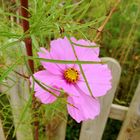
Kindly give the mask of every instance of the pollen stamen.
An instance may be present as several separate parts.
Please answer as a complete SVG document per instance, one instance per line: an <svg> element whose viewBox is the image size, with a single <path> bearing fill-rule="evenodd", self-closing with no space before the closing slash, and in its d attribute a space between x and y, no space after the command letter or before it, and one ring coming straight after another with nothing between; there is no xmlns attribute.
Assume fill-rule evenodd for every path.
<svg viewBox="0 0 140 140"><path fill-rule="evenodd" d="M69 83L76 83L79 79L79 73L76 69L72 68L68 68L68 69L64 71L64 76L65 80Z"/></svg>

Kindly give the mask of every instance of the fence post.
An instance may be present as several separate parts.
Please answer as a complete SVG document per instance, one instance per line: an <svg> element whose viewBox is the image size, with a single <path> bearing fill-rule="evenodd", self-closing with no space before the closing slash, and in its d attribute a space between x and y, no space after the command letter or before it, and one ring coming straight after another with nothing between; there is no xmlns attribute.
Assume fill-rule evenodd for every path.
<svg viewBox="0 0 140 140"><path fill-rule="evenodd" d="M113 79L112 80L112 88L108 93L108 94L100 98L101 108L101 112L99 116L94 120L90 120L82 123L82 127L81 129L80 136L79 140L101 140L102 136L106 123L109 113L110 109L113 99L117 86L119 82L121 72L121 68L118 62L115 60L111 58L103 58L103 61L107 62L108 65L112 72Z"/></svg>
<svg viewBox="0 0 140 140"><path fill-rule="evenodd" d="M29 97L32 95L29 95L29 85L27 80L26 80L22 77L13 72L12 71L9 75L7 80L6 81L6 82L11 88L6 92L9 97L9 99L12 111L14 124L15 130L15 132L17 140L33 140L32 130L31 123L31 113L30 109L28 105L30 101L29 102ZM23 73L25 72L25 68L24 70L23 66L17 66L16 71L18 71L19 73ZM3 89L6 90L6 87Z"/></svg>
<svg viewBox="0 0 140 140"><path fill-rule="evenodd" d="M67 119L65 120L61 118L60 120L60 118L56 118L56 120L54 119L55 120L51 120L54 122L49 122L51 123L46 126L47 127L46 131L47 139L50 140L65 140L66 129L67 123Z"/></svg>
<svg viewBox="0 0 140 140"><path fill-rule="evenodd" d="M122 127L118 136L117 140L140 140L140 80L135 93L129 108L128 111L126 118L123 123Z"/></svg>
<svg viewBox="0 0 140 140"><path fill-rule="evenodd" d="M2 123L0 118L0 140L6 140L4 133Z"/></svg>
<svg viewBox="0 0 140 140"><path fill-rule="evenodd" d="M9 86L7 87L3 85L1 87L1 92L7 95L9 100L12 112L16 138L18 140L33 140L33 136L31 122L28 121L31 121L31 111L29 105L30 100L29 99L31 95L29 93L29 85L28 80L20 76L16 73L14 71L18 72L18 73L27 75L27 70L24 65L20 64L18 64L14 70L10 71L10 72L4 82L4 83ZM10 51L17 52L18 52L17 46L14 47L16 48L12 48L12 46ZM24 46L21 42L21 50L23 51L23 55L25 53ZM11 61L10 57L7 57L7 63L11 63ZM9 42L13 41L14 40L9 40Z"/></svg>

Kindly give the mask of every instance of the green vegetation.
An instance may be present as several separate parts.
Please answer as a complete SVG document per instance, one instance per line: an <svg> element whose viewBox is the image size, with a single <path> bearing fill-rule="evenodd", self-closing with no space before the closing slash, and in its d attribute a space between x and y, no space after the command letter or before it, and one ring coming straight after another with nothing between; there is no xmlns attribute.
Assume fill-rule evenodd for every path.
<svg viewBox="0 0 140 140"><path fill-rule="evenodd" d="M69 36L73 36L78 39L82 38L90 40L94 39L97 33L98 29L101 25L116 2L116 0L46 0L30 0L29 8L30 18L28 19L30 24L30 29L28 33L23 33L21 25L21 20L23 17L19 15L20 5L19 1L13 2L9 0L2 0L0 3L0 85L4 86L5 90L3 93L0 93L0 118L2 119L7 139L11 140L15 139L12 113L9 101L9 97L8 92L11 87L7 84L6 84L5 80L10 79L13 83L13 87L16 83L14 81L9 75L13 70L16 70L18 65L26 65L27 61L23 59L24 51L24 42L25 37L31 37L32 41L34 57L31 59L35 60L35 71L38 71L40 64L39 60L35 59L37 56L37 52L41 46L43 46L49 49L49 44L50 40L60 37ZM97 41L101 48L101 56L107 56L112 57L118 60L121 65L122 69L122 73L120 82L115 96L114 103L123 105L128 106L132 98L139 79L140 79L140 62L139 64L140 56L140 0L125 0L121 1L112 15L111 18L101 33L100 37ZM58 113L59 114L63 114L61 119L65 120L66 116L64 111L65 106L61 105L61 109L57 107L61 104L58 100L59 105L54 104L52 107L39 106L38 112L40 116L39 120L40 124L40 136L43 140L43 132L45 127L44 125L55 116L59 117ZM109 120L107 124L106 130L104 135L103 140L115 140L118 131L121 123L117 121ZM67 140L72 140L71 137L72 136L74 140L78 140L80 125L75 123L69 117L68 123L67 136ZM52 114L50 115L48 120L44 118L44 113L46 109L47 112L52 111ZM31 107L31 101L29 101L25 107L25 112L27 107ZM24 115L24 111L20 116ZM49 117L45 113L45 117ZM61 112L62 109L64 112Z"/></svg>

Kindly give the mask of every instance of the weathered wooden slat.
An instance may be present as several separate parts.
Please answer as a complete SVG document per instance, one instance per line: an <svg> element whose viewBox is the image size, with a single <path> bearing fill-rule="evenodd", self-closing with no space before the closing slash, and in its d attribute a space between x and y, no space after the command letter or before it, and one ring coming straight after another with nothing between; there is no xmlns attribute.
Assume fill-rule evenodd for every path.
<svg viewBox="0 0 140 140"><path fill-rule="evenodd" d="M3 126L0 118L0 140L6 140L3 129Z"/></svg>
<svg viewBox="0 0 140 140"><path fill-rule="evenodd" d="M46 126L46 131L47 139L50 140L65 140L65 136L66 130L67 120L62 119L58 118L55 119L51 121L53 122L50 122L50 124Z"/></svg>
<svg viewBox="0 0 140 140"><path fill-rule="evenodd" d="M129 108L121 105L113 104L112 103L109 115L109 118L118 120L123 121L125 119L128 109ZM66 125L66 121L63 121L59 122L59 123L57 127L53 132L54 132L50 139L53 140L65 140L65 133Z"/></svg>
<svg viewBox="0 0 140 140"><path fill-rule="evenodd" d="M114 119L122 121L126 118L127 110L128 112L128 107L122 106L123 105L112 104L111 107L110 111L109 116L111 119Z"/></svg>
<svg viewBox="0 0 140 140"><path fill-rule="evenodd" d="M11 72L8 77L9 77L6 81L7 85L12 88L8 89L8 87L2 87L2 91L4 92L7 91L6 93L9 97L9 99L12 110L14 125L16 133L15 132L17 140L33 140L32 129L31 122L28 121L31 121L31 116L29 107L27 107L25 111L24 110L29 100L29 86L27 80L24 79L24 78L13 72ZM24 70L22 66L19 66L19 67L15 69L20 73L24 73ZM22 113L24 112L24 114Z"/></svg>
<svg viewBox="0 0 140 140"><path fill-rule="evenodd" d="M67 123L68 122L64 121L62 123L61 121L57 129L56 134L54 137L54 140L65 140L66 127Z"/></svg>
<svg viewBox="0 0 140 140"><path fill-rule="evenodd" d="M26 79L20 76L16 73L13 71L15 71L21 74L26 74L26 76L28 72L25 66L23 65L17 65L15 69L8 74L8 78L6 79L5 80L5 85L8 85L8 87L1 85L1 91L6 93L9 98L9 100L12 111L14 125L16 137L17 140L33 140L32 128L31 123L31 112L30 107L25 106L29 103L29 100L30 96L29 85L29 80ZM21 47L20 51L21 51L20 53L25 54L25 47L23 42L21 42L19 46L19 44L12 47L11 46L9 51L13 52L13 55L20 52L19 51L19 47ZM10 58L7 54L7 64L10 64L11 62L11 56ZM10 42L16 41L17 40L9 39L11 40L7 40Z"/></svg>
<svg viewBox="0 0 140 140"><path fill-rule="evenodd" d="M121 72L121 68L118 62L115 60L111 58L103 58L103 61L107 61L107 63L110 68L112 72L113 77L112 82L112 88L108 93L108 94L100 98L101 108L101 112L99 116L94 120L90 120L90 121L83 122L80 134L80 136L79 140L101 140L102 136L106 123L109 113L113 98L119 81Z"/></svg>
<svg viewBox="0 0 140 140"><path fill-rule="evenodd" d="M117 140L140 140L140 81L139 83L135 93L131 103L127 114L126 119L125 119L120 132L118 136Z"/></svg>

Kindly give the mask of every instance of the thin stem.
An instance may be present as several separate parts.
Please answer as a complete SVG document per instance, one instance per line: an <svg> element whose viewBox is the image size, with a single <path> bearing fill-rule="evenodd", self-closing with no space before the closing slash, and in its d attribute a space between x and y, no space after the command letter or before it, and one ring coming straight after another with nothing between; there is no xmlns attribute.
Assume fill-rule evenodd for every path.
<svg viewBox="0 0 140 140"><path fill-rule="evenodd" d="M28 0L20 0L21 6L21 14L24 18L28 19L29 18L28 7ZM36 112L35 112L33 116L34 120L34 140L39 140L39 127L38 116ZM30 37L26 37L24 41L25 42L26 50L28 56L33 56L32 49L32 41ZM24 19L22 19L22 24L24 32L24 33L28 34L29 32L29 21ZM34 64L33 60L28 60L28 64L30 69L33 74L34 72ZM33 94L32 104L32 108L34 112L35 111L37 110L36 102L36 100Z"/></svg>
<svg viewBox="0 0 140 140"><path fill-rule="evenodd" d="M21 4L21 15L26 18L30 17L29 16L29 14L27 10L28 8L28 0L20 0ZM28 56L33 56L32 49L32 42L30 37L26 37L28 38L25 38L25 42L26 50ZM29 21L24 19L22 19L22 24L24 32L27 33L29 32ZM32 72L33 74L34 72L34 65L33 60L28 60L28 63L30 68Z"/></svg>
<svg viewBox="0 0 140 140"><path fill-rule="evenodd" d="M112 15L116 9L118 5L121 1L122 0L117 0L114 6L111 10L106 18L101 26L98 28L97 33L93 41L94 42L96 42L99 38L105 26L108 22Z"/></svg>

